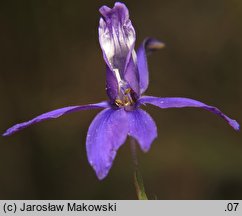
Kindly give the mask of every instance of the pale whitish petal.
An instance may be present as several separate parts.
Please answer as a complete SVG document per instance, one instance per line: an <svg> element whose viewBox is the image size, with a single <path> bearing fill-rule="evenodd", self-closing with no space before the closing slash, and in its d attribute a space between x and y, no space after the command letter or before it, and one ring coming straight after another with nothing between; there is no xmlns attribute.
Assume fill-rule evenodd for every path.
<svg viewBox="0 0 242 216"><path fill-rule="evenodd" d="M99 10L103 17L100 18L99 27L99 41L103 52L104 58L107 64L111 70L117 69L121 78L122 78L126 64L129 60L132 51L134 47L135 39L135 31L133 27L129 18L129 13L127 8L124 4L117 2L112 9L106 6L102 6Z"/></svg>
<svg viewBox="0 0 242 216"><path fill-rule="evenodd" d="M139 96L139 81L137 64L136 59L136 54L134 50L135 40L135 31L129 18L129 13L127 7L122 3L117 2L112 9L106 6L102 6L100 9L101 16L99 24L99 40L101 48L103 52L103 56L107 66L107 80L106 78L107 93L112 101L118 96L118 92L125 86L132 89Z"/></svg>

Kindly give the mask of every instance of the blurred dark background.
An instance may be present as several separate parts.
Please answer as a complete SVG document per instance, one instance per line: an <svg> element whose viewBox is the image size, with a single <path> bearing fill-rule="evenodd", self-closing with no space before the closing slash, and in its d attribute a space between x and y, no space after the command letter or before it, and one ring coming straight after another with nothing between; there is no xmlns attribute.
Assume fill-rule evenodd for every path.
<svg viewBox="0 0 242 216"><path fill-rule="evenodd" d="M12 0L0 2L0 114L0 132L2 133L13 124L30 119L41 113L65 106L98 102L106 99L105 86L105 67L98 41L97 27L100 15L97 9L104 4L113 6L114 1L48 0ZM166 44L166 48L149 57L150 85L146 94L152 94L156 96L177 96L194 98L218 107L231 117L242 123L242 26L242 0L214 0L210 1L194 0L173 1L159 0L133 0L125 2L129 9L132 21L136 30L138 46L145 37L152 36L162 40ZM94 110L71 114L58 119L38 124L9 137L0 137L0 199L136 199L135 190L133 184L132 161L128 142L121 147L108 177L103 181L99 182L87 161L85 146L85 137L90 123L98 111ZM157 123L159 137L154 142L151 149L148 153L139 152L140 166L149 199L242 199L242 143L241 132L237 133L218 117L206 111L195 109L180 109L160 110L154 107L145 107Z"/></svg>

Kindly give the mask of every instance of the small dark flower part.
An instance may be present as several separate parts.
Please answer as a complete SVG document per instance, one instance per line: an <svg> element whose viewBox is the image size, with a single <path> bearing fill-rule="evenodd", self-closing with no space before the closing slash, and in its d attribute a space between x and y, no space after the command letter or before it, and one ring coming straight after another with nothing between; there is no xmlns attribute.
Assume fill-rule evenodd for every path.
<svg viewBox="0 0 242 216"><path fill-rule="evenodd" d="M124 142L128 136L135 138L144 152L149 150L152 142L157 136L157 129L154 121L149 114L142 110L140 106L146 104L151 104L163 109L170 108L196 107L205 109L214 113L221 117L231 126L236 130L239 130L239 124L224 114L217 108L192 99L184 98L162 98L150 96L141 96L148 87L149 81L147 61L146 53L161 48L164 44L154 39L150 38L146 39L141 45L136 53L134 49L136 36L135 31L129 18L129 13L127 7L122 3L117 2L112 9L106 6L100 8L101 17L99 27L99 40L106 65L106 90L109 98L108 102L79 106L72 106L55 110L41 115L29 121L15 125L6 131L2 136L8 136L22 129L31 125L48 119L57 118L65 114L82 110L104 108L104 110L98 114L92 122L89 128L86 141L86 149L89 162L96 172L97 176L100 180L106 177L111 167L117 151Z"/></svg>

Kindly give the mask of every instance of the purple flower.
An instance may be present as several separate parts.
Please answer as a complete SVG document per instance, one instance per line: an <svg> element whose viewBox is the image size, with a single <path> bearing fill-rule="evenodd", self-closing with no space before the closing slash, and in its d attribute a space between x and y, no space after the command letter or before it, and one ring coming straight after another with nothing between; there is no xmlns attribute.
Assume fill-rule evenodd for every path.
<svg viewBox="0 0 242 216"><path fill-rule="evenodd" d="M214 113L221 117L231 126L236 130L239 130L239 124L224 114L217 108L192 99L170 97L162 98L150 96L141 96L148 87L149 82L147 60L146 54L154 49L160 48L164 45L155 39L149 38L144 41L136 53L134 49L136 36L135 31L129 18L129 12L126 6L122 3L117 2L112 9L103 5L100 9L101 16L99 27L99 40L106 66L106 90L110 101L80 106L71 106L59 109L40 115L29 121L14 125L5 132L2 136L8 136L16 132L33 124L49 119L57 118L65 114L82 110L93 109L104 109L95 118L92 122L89 128L86 141L86 149L89 162L96 172L97 176L100 180L106 177L111 167L117 151L124 142L128 136L135 138L144 152L149 150L152 142L157 136L157 129L154 121L151 116L140 108L141 105L150 104L163 109L170 108L196 107L205 109Z"/></svg>

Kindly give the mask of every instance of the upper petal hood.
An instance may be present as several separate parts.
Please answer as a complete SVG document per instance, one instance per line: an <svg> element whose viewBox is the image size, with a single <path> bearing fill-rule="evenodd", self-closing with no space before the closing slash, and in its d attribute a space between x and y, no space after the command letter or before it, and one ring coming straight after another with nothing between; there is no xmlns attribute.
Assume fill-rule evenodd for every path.
<svg viewBox="0 0 242 216"><path fill-rule="evenodd" d="M131 88L139 96L139 78L137 65L136 54L134 50L135 40L135 31L129 18L129 13L127 8L124 4L117 2L112 9L106 6L103 6L99 9L102 16L100 19L99 28L99 40L100 44L103 54L104 59L107 65L107 77L106 81L107 93L111 100L115 100L117 98L121 99L124 92L127 88Z"/></svg>
<svg viewBox="0 0 242 216"><path fill-rule="evenodd" d="M135 31L133 27L129 18L129 13L127 8L124 4L117 2L112 9L106 6L102 6L99 10L103 17L100 18L99 29L99 41L103 52L104 58L107 64L111 70L117 69L121 77L122 77L126 64L129 60L129 58L134 47L135 39Z"/></svg>

